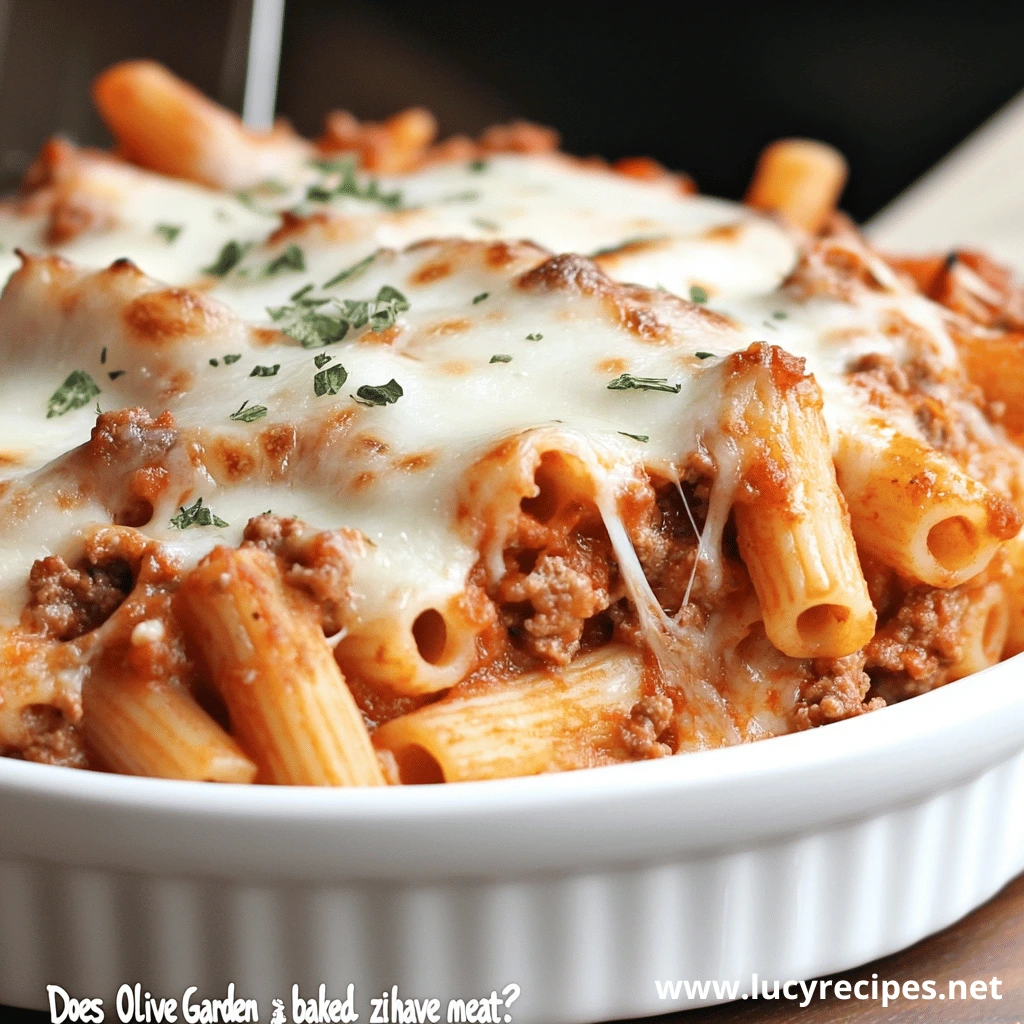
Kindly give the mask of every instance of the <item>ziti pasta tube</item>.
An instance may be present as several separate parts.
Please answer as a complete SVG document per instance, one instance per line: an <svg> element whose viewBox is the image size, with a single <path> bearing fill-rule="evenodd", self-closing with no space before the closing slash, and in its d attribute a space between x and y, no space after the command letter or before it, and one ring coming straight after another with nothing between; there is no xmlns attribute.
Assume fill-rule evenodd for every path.
<svg viewBox="0 0 1024 1024"><path fill-rule="evenodd" d="M739 549L760 602L767 635L779 650L793 657L840 657L856 651L872 638L876 620L850 528L846 504L836 482L828 433L822 414L822 394L816 382L804 373L803 362L775 347L759 343L730 357L726 365L728 413L726 429L741 451L741 480L734 511Z"/></svg>
<svg viewBox="0 0 1024 1024"><path fill-rule="evenodd" d="M573 769L621 760L620 727L641 695L643 654L630 648L613 645L580 657L565 669L531 672L474 693L451 696L387 723L374 733L375 746L394 754L403 783L418 783L513 777Z"/></svg>
<svg viewBox="0 0 1024 1024"><path fill-rule="evenodd" d="M294 785L380 785L384 782L362 718L344 681L309 599L284 583L275 557L253 546L238 549L216 548L185 579L177 597L178 610L202 653L230 714L233 731L259 768L258 781Z"/></svg>
<svg viewBox="0 0 1024 1024"><path fill-rule="evenodd" d="M983 484L964 473L953 460L916 437L873 422L864 422L840 436L836 460L839 481L849 505L854 535L863 549L909 578L940 588L954 587L983 571L1002 542L1017 534L1020 520L1015 510Z"/></svg>

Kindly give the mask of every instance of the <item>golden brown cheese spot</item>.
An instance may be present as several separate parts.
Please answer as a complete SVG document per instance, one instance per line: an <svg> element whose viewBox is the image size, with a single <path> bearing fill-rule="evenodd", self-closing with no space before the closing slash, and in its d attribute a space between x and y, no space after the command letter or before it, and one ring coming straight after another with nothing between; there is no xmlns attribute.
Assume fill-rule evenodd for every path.
<svg viewBox="0 0 1024 1024"><path fill-rule="evenodd" d="M251 341L256 345L260 347L265 347L280 343L282 338L282 332L276 330L272 328L262 327L251 327L249 332Z"/></svg>
<svg viewBox="0 0 1024 1024"><path fill-rule="evenodd" d="M628 371L628 362L624 359L620 357L609 357L599 361L595 364L595 368L598 373L611 376L616 376Z"/></svg>
<svg viewBox="0 0 1024 1024"><path fill-rule="evenodd" d="M409 277L410 284L417 285L423 285L440 280L450 275L452 271L451 263L446 261L434 261L426 264Z"/></svg>
<svg viewBox="0 0 1024 1024"><path fill-rule="evenodd" d="M223 314L209 301L194 291L182 288L169 288L140 296L127 305L122 315L129 333L138 341L159 346L212 333L222 324Z"/></svg>
<svg viewBox="0 0 1024 1024"><path fill-rule="evenodd" d="M281 212L281 224L267 239L266 245L272 246L296 236L304 234L309 227L316 225L327 225L330 219L326 213L319 212L304 216L300 216L289 210Z"/></svg>
<svg viewBox="0 0 1024 1024"><path fill-rule="evenodd" d="M221 478L234 483L238 483L250 476L256 467L256 459L252 453L248 442L232 438L219 438L212 444L211 453L217 464Z"/></svg>
<svg viewBox="0 0 1024 1024"><path fill-rule="evenodd" d="M267 428L259 434L259 444L268 460L273 464L276 471L283 472L291 455L297 446L298 436L295 426L287 424L280 424Z"/></svg>
<svg viewBox="0 0 1024 1024"><path fill-rule="evenodd" d="M66 490L61 488L56 491L55 500L57 506L61 511L68 512L83 504L86 499L86 496L82 487L78 486L72 490Z"/></svg>
<svg viewBox="0 0 1024 1024"><path fill-rule="evenodd" d="M5 466L17 466L23 463L24 459L24 453L0 450L0 467Z"/></svg>
<svg viewBox="0 0 1024 1024"><path fill-rule="evenodd" d="M700 240L708 242L730 244L737 243L741 238L744 232L744 224L738 222L732 224L722 225L708 229L699 235Z"/></svg>
<svg viewBox="0 0 1024 1024"><path fill-rule="evenodd" d="M382 331L367 330L359 337L358 341L363 344L392 345L401 334L403 330L402 326L398 324L394 324Z"/></svg>
<svg viewBox="0 0 1024 1024"><path fill-rule="evenodd" d="M473 321L466 318L457 319L445 321L435 325L428 329L427 334L433 336L448 336L463 333L472 329L473 325Z"/></svg>
<svg viewBox="0 0 1024 1024"><path fill-rule="evenodd" d="M161 390L161 396L166 399L176 397L185 393L191 388L194 381L194 377L190 370L179 368L173 372L165 385Z"/></svg>
<svg viewBox="0 0 1024 1024"><path fill-rule="evenodd" d="M416 472L428 468L437 461L438 453L429 451L428 452L416 453L401 457L393 461L395 468L405 472Z"/></svg>
<svg viewBox="0 0 1024 1024"><path fill-rule="evenodd" d="M357 474L352 481L352 489L356 491L363 490L367 488L376 481L376 474L371 471L364 471Z"/></svg>
<svg viewBox="0 0 1024 1024"><path fill-rule="evenodd" d="M353 451L355 455L364 454L379 454L383 455L388 453L390 449L386 442L370 434L359 434L353 441Z"/></svg>
<svg viewBox="0 0 1024 1024"><path fill-rule="evenodd" d="M439 368L443 374L454 376L463 376L471 372L473 366L465 360L449 360L440 364Z"/></svg>

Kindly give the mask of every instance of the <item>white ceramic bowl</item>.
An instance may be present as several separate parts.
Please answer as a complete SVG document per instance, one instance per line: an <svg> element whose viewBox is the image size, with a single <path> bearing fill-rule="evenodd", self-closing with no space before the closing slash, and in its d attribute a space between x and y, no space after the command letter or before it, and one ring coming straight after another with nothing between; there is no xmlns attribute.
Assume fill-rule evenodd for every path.
<svg viewBox="0 0 1024 1024"><path fill-rule="evenodd" d="M694 1002L659 1000L655 980L738 979L799 979L845 969L897 950L949 924L991 896L1024 867L1024 662L1018 657L965 680L870 716L741 748L561 775L495 782L358 791L204 785L136 779L0 760L0 1003L44 1008L47 984L59 984L75 996L112 996L123 982L178 999L191 984L210 997L223 997L228 983L260 1001L260 1020L269 1020L271 998L288 999L293 982L308 997L322 981L336 997L353 981L361 1021L369 1021L369 997L397 984L403 997L468 998L516 983L522 991L509 1012L516 1024L593 1021L670 1011Z"/></svg>

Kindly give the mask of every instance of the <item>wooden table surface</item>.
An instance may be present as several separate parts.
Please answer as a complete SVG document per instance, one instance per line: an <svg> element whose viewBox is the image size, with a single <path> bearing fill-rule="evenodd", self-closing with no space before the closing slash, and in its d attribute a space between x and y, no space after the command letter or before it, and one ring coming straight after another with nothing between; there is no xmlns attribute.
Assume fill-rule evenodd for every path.
<svg viewBox="0 0 1024 1024"><path fill-rule="evenodd" d="M948 980L990 980L994 975L1001 980L1002 1000L912 1002L902 998L884 1010L879 1002L840 1001L832 997L824 1001L817 999L803 1010L795 1003L780 1000L772 1003L741 1001L710 1008L650 1018L632 1024L975 1024L1024 1024L1024 876L1020 877L989 903L945 931L905 951L846 974L834 976L855 980L877 974L879 978L897 981L933 979L939 992L948 990Z"/></svg>
<svg viewBox="0 0 1024 1024"><path fill-rule="evenodd" d="M1024 875L982 908L941 934L924 941L906 951L841 976L854 981L877 973L880 978L898 981L933 979L942 992L951 978L967 980L1001 978L1002 1001L910 1002L902 999L884 1010L879 1003L817 999L805 1009L784 1000L773 1003L742 1001L706 1009L655 1017L631 1024L976 1024L1024 1024ZM40 1024L49 1020L49 1014L11 1010L0 1006L0 1021ZM116 1021L116 1013L106 1019Z"/></svg>

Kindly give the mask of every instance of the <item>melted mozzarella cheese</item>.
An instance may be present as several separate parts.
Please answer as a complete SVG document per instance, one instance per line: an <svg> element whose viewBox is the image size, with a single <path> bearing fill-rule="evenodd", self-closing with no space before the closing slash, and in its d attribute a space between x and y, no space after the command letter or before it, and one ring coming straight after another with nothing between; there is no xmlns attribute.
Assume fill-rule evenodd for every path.
<svg viewBox="0 0 1024 1024"><path fill-rule="evenodd" d="M176 459L173 480L144 529L191 565L218 543L239 543L247 519L268 509L324 527L355 526L372 542L352 581L357 613L370 621L424 594L439 601L462 590L479 552L457 526L457 504L473 463L508 437L539 427L555 428L594 470L601 510L648 640L662 661L677 658L687 639L656 603L617 514L617 481L646 466L672 478L722 415L720 358L762 339L804 357L825 392L825 414L833 432L861 412L843 377L857 356L878 352L900 356L900 339L884 328L895 307L932 338L937 358L952 359L949 342L930 304L894 288L863 295L854 303L818 297L798 302L779 287L797 263L797 244L781 227L733 203L679 194L671 185L639 182L554 157L505 156L488 160L481 172L463 164L440 165L380 183L380 191L400 190L402 209L345 195L326 203L302 200L312 183L335 180L310 167L296 167L293 179L249 194L243 200L106 162L87 171L106 188L114 220L61 246L46 246L44 216L7 209L0 218L2 251L57 252L90 269L127 255L148 277L174 285L200 285L206 297L189 336L161 341L138 331L137 305L162 287L140 274L110 272L80 286L62 282L67 273L36 260L17 276L0 303L0 348L7 371L0 382L0 471L8 482L0 497L0 620L13 622L25 598L24 583L33 560L51 552L72 553L87 523L111 520L110 498L79 478L69 494L70 450L88 440L97 411L136 406L171 412L183 437L206 455ZM281 332L282 313L304 289L329 311L398 291L409 304L388 329L353 328L339 343L309 350ZM591 254L610 277L657 290L638 301L658 324L650 335L616 314L608 296L567 285L523 287L522 275L554 253ZM80 409L47 419L48 396L76 369L90 373L101 392ZM176 529L171 517L199 496L228 526ZM395 380L403 393L393 405L367 407L356 400L357 389ZM702 553L713 568L728 506L725 483L706 526L712 541ZM315 394L315 374L341 365L347 378L336 394ZM623 374L663 381L671 391L608 389ZM243 257L220 277L202 276L231 241ZM257 467L236 480L222 470L226 452ZM260 451L289 438L284 459L268 470ZM279 224L275 211L300 203L308 217ZM709 685L698 695L712 714L721 714L720 700ZM230 418L244 405L267 413L251 423ZM527 239L502 255L487 242ZM157 230L160 224L182 227L171 241Z"/></svg>

